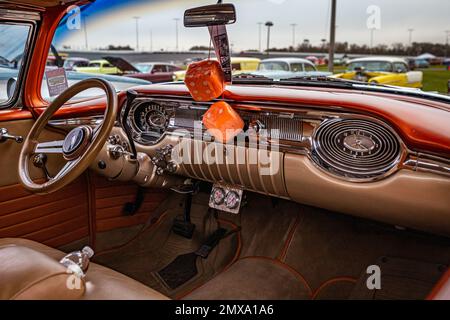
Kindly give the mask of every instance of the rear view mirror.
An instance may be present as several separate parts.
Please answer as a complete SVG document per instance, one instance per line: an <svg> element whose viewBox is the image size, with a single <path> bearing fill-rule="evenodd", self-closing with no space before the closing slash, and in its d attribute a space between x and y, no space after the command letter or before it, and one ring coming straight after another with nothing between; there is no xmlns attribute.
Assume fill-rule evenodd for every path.
<svg viewBox="0 0 450 320"><path fill-rule="evenodd" d="M184 27L200 27L231 24L236 22L236 12L235 8L233 4L217 4L199 7L186 10L184 16Z"/></svg>

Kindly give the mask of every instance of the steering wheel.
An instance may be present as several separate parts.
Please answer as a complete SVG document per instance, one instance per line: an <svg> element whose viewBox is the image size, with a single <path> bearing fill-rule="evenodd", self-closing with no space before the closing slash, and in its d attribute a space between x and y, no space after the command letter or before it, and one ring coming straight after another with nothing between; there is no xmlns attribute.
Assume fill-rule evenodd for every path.
<svg viewBox="0 0 450 320"><path fill-rule="evenodd" d="M42 194L46 194L54 192L69 184L82 174L90 165L94 161L107 139L115 123L118 107L118 99L117 94L113 86L106 80L95 78L90 78L79 82L68 88L55 99L46 109L36 121L25 140L20 154L19 165L18 169L20 180L24 187L33 193ZM68 133L64 140L38 143L38 138L48 122L58 109L78 93L91 88L98 88L103 90L106 94L107 100L107 104L103 122L94 129L89 126L79 126ZM44 167L48 180L42 183L34 182L30 176L29 165L32 160L36 165L42 157L47 154L61 154L66 161L66 163L58 173L51 178Z"/></svg>

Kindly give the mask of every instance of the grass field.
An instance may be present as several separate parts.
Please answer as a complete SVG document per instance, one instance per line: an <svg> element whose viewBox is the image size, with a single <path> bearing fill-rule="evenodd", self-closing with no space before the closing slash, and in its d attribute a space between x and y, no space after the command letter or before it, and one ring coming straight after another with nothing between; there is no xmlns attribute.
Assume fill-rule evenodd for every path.
<svg viewBox="0 0 450 320"><path fill-rule="evenodd" d="M448 80L450 80L450 71L446 70L443 66L433 66L427 69L420 69L423 73L423 91L434 91L446 94L448 90L447 85ZM340 73L346 70L344 66L336 66L335 69L335 73ZM318 71L327 71L327 66L318 66Z"/></svg>

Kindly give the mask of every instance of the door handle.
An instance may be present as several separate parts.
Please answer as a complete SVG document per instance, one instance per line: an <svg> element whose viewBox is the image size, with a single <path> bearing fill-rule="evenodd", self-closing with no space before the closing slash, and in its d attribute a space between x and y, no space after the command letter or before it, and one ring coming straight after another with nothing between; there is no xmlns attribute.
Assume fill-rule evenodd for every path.
<svg viewBox="0 0 450 320"><path fill-rule="evenodd" d="M8 130L5 128L0 128L0 143L6 142L8 140L13 140L18 143L22 143L24 139L23 138L22 136L16 136L9 134Z"/></svg>

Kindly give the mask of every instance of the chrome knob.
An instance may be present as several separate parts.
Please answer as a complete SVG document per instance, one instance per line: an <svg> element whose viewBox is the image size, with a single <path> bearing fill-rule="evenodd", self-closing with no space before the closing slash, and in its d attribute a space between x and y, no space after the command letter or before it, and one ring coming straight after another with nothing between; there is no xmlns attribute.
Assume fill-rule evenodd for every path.
<svg viewBox="0 0 450 320"><path fill-rule="evenodd" d="M7 129L5 128L0 128L0 143L4 142L8 140L13 140L18 143L22 143L24 140L22 136L18 136L10 135Z"/></svg>

